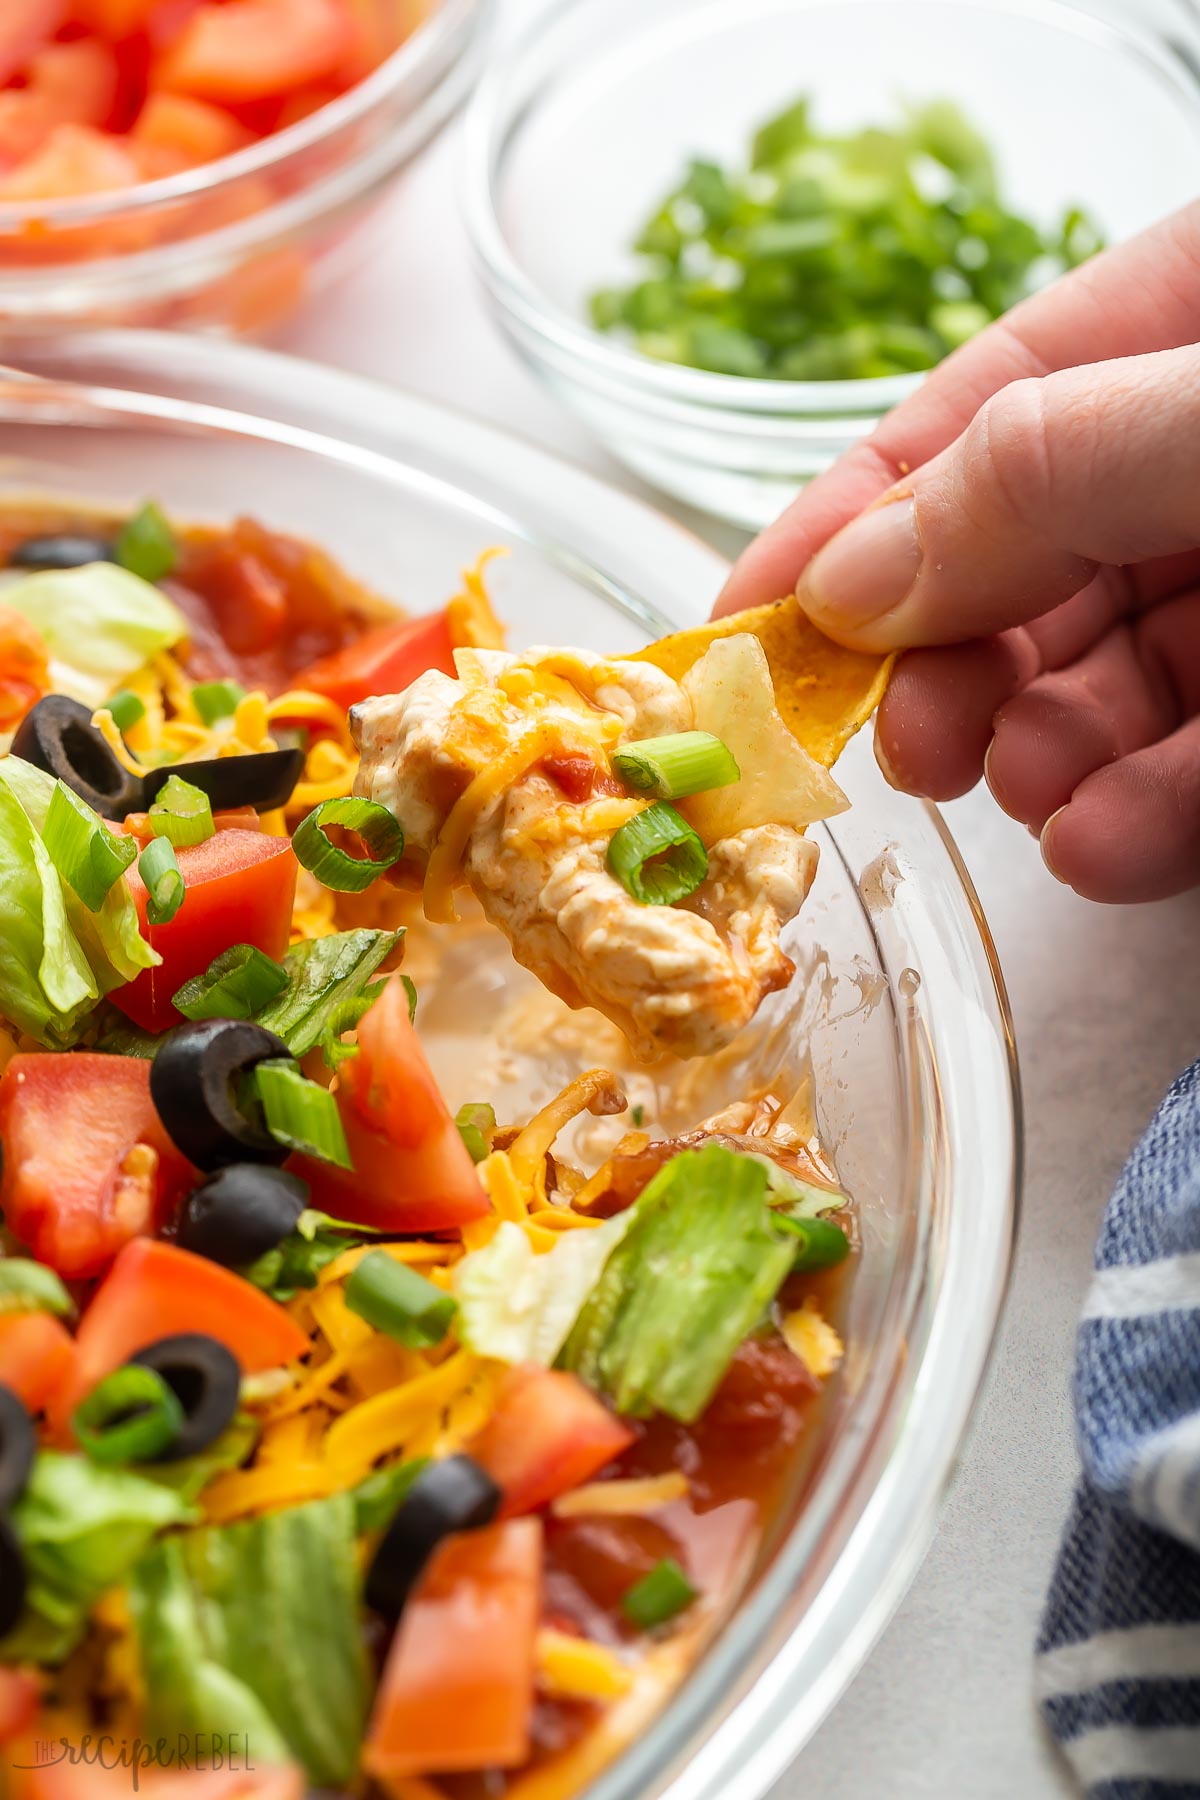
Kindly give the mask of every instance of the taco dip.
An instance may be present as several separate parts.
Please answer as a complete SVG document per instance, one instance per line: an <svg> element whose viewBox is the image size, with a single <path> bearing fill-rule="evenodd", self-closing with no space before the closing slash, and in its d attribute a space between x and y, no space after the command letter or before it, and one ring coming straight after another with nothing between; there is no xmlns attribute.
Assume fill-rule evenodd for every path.
<svg viewBox="0 0 1200 1800"><path fill-rule="evenodd" d="M480 558L438 590L363 581L350 534L331 551L257 517L177 512L168 492L115 507L11 498L0 521L3 876L0 1333L4 1748L10 1792L34 1800L125 1791L135 1747L153 1745L139 1784L160 1794L574 1795L648 1738L670 1697L711 1652L810 1492L862 1372L855 1281L866 1249L856 1164L822 1114L795 1009L824 1005L808 819L847 816L830 762L870 705L883 671L836 669L779 614L653 646L617 620L603 652L508 635L516 560ZM755 773L768 758L783 776L764 815ZM649 814L656 835L626 854L615 840ZM781 671L778 627L796 660Z"/></svg>

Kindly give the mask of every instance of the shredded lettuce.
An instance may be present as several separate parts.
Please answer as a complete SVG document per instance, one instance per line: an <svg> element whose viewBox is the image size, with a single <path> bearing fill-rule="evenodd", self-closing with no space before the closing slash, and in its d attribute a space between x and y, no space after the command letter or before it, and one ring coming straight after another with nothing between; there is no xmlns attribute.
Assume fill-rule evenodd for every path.
<svg viewBox="0 0 1200 1800"><path fill-rule="evenodd" d="M458 1335L477 1354L512 1364L530 1362L549 1367L553 1364L610 1257L633 1223L633 1211L626 1211L595 1227L566 1232L549 1252L536 1255L526 1233L511 1220L501 1223L489 1244L465 1257L458 1267L454 1286L459 1303Z"/></svg>
<svg viewBox="0 0 1200 1800"><path fill-rule="evenodd" d="M630 1223L582 1309L559 1360L608 1397L622 1413L643 1416L658 1411L690 1424L707 1406L743 1339L759 1324L791 1268L795 1243L774 1228L767 1199L767 1171L759 1160L711 1142L700 1149L681 1152L661 1168L626 1215Z"/></svg>
<svg viewBox="0 0 1200 1800"><path fill-rule="evenodd" d="M344 1493L231 1526L198 1530L157 1542L135 1569L129 1595L146 1693L147 1736L173 1739L182 1734L245 1732L251 1758L260 1765L296 1757L317 1785L339 1786L353 1778L370 1694L370 1679L360 1626L361 1585L355 1548L355 1496Z"/></svg>
<svg viewBox="0 0 1200 1800"><path fill-rule="evenodd" d="M282 1304L291 1300L298 1292L315 1288L321 1270L355 1244L377 1235L377 1229L338 1220L316 1209L306 1209L300 1216L293 1230L279 1244L239 1270L241 1276Z"/></svg>
<svg viewBox="0 0 1200 1800"><path fill-rule="evenodd" d="M187 623L180 609L156 587L127 570L111 563L95 563L76 568L34 573L5 587L4 604L20 612L42 636L50 652L50 674L54 689L94 708L102 706L109 694L138 669L186 635Z"/></svg>
<svg viewBox="0 0 1200 1800"><path fill-rule="evenodd" d="M76 1035L80 1023L99 998L99 988L86 955L68 921L64 887L20 801L5 780L0 780L0 1012L20 1029L46 1045L68 1045ZM11 758L0 761L0 775L5 775Z"/></svg>
<svg viewBox="0 0 1200 1800"><path fill-rule="evenodd" d="M190 1521L194 1515L184 1496L129 1471L101 1467L82 1456L43 1450L36 1459L27 1486L13 1507L11 1516L29 1577L24 1614L13 1631L0 1642L0 1663L30 1660L52 1664L62 1661L85 1634L88 1612L103 1593L124 1580L161 1530Z"/></svg>
<svg viewBox="0 0 1200 1800"><path fill-rule="evenodd" d="M283 1039L294 1057L300 1058L320 1042L335 1011L345 1002L356 998L404 936L403 930L392 932L367 929L355 929L298 943L286 955L283 962L290 978L288 987L257 1014L257 1022Z"/></svg>
<svg viewBox="0 0 1200 1800"><path fill-rule="evenodd" d="M355 1504L355 1529L360 1534L381 1531L388 1525L417 1478L429 1464L429 1457L413 1458L372 1473L350 1491Z"/></svg>
<svg viewBox="0 0 1200 1800"><path fill-rule="evenodd" d="M134 902L123 876L110 888L99 911L90 912L53 867L40 834L54 789L53 777L19 758L0 758L0 1012L41 1042L59 1046L73 1042L81 1022L101 997L162 960L142 936Z"/></svg>

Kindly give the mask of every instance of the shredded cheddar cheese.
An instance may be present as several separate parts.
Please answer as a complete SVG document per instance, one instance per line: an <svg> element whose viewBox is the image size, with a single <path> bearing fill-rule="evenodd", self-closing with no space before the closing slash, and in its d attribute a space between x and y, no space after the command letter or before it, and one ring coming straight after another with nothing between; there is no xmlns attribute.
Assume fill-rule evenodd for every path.
<svg viewBox="0 0 1200 1800"><path fill-rule="evenodd" d="M808 1299L802 1307L786 1315L781 1324L782 1334L795 1355L805 1364L816 1379L825 1380L833 1373L842 1358L844 1346L838 1334L824 1318L812 1301Z"/></svg>
<svg viewBox="0 0 1200 1800"><path fill-rule="evenodd" d="M688 1495L689 1479L680 1471L671 1471L655 1477L621 1479L594 1483L574 1489L560 1496L553 1502L551 1510L558 1518L572 1518L586 1515L643 1516Z"/></svg>
<svg viewBox="0 0 1200 1800"><path fill-rule="evenodd" d="M550 1697L608 1702L628 1693L633 1681L632 1671L613 1650L584 1638L544 1626L537 1635L535 1650L539 1687Z"/></svg>

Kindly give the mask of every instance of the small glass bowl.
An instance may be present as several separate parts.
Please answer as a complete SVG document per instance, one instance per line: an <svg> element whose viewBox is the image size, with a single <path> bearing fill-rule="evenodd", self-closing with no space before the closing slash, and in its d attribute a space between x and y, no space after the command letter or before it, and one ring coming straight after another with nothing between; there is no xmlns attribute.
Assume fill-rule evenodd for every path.
<svg viewBox="0 0 1200 1800"><path fill-rule="evenodd" d="M682 1130L758 1084L806 1074L818 1131L855 1198L862 1243L842 1325L848 1350L810 1450L746 1579L680 1689L587 1789L587 1800L758 1800L809 1738L858 1668L917 1568L968 1427L1002 1307L1013 1249L1021 1163L1020 1107L1010 1018L992 943L967 874L935 809L885 786L863 732L837 766L852 809L813 830L822 850L815 885L789 944L799 974L765 1009L740 1055L671 1066L657 1081L652 1119ZM488 580L515 645L566 641L610 654L702 617L728 571L720 556L669 520L518 438L394 389L255 349L176 334L118 332L49 338L30 347L25 378L0 370L0 499L36 492L127 508L151 492L180 517L218 521L244 512L320 543L352 573L416 611L438 604L487 544L505 547ZM422 1040L452 1107L484 1095L517 1120L612 1048L537 1015L512 1036L512 956L485 956L471 936L439 986L422 975Z"/></svg>
<svg viewBox="0 0 1200 1800"><path fill-rule="evenodd" d="M432 0L419 8L424 20L365 80L299 122L229 156L174 176L84 198L0 204L0 332L50 333L84 324L160 325L255 336L282 324L341 263L347 241L375 204L397 172L423 148L465 97L478 71L494 0Z"/></svg>
<svg viewBox="0 0 1200 1800"><path fill-rule="evenodd" d="M1200 64L1190 54L1187 21L1147 8L1125 20L1051 0L610 0L567 0L485 76L468 112L465 208L478 268L501 326L522 357L622 460L651 483L707 511L755 529L772 520L800 486L869 432L923 377L909 374L868 380L784 382L707 373L652 359L587 324L588 294L634 275L629 245L659 197L677 184L691 155L739 163L756 126L801 94L810 95L820 125L842 130L895 118L899 103L944 97L956 100L995 148L1005 191L1014 206L1047 225L1070 203L1085 205L1110 241L1124 238L1193 197L1200 182Z"/></svg>

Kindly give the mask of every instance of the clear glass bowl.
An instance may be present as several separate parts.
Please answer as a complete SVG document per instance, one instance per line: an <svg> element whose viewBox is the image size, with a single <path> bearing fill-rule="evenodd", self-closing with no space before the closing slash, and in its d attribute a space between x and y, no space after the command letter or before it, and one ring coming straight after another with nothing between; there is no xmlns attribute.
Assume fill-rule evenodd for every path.
<svg viewBox="0 0 1200 1800"><path fill-rule="evenodd" d="M729 1614L677 1696L593 1786L603 1800L756 1800L811 1734L857 1669L916 1569L969 1424L1003 1302L1013 1245L1021 1156L1019 1101L1010 1021L993 947L966 874L935 810L886 788L862 739L838 767L854 808L819 830L821 870L791 947L802 971L740 1060L697 1082L686 1064L659 1085L660 1115L687 1124L741 1091L744 1072L810 1074L821 1131L858 1203L864 1245L844 1320L848 1351L806 1465ZM493 542L509 549L488 577L516 641L568 641L614 652L704 615L726 569L717 554L649 509L508 435L379 386L258 351L163 335L115 333L44 341L29 366L46 381L0 378L0 496L33 489L127 504L152 492L183 516L220 519L245 511L321 542L351 570L405 604L426 608L454 589L460 568ZM505 950L457 970L476 1020L475 1063L450 1102L478 1097L483 1043L503 1045L515 970ZM548 1029L529 1035L502 1110L518 1111L596 1053ZM423 1033L444 1071L459 1061L447 993L422 994Z"/></svg>
<svg viewBox="0 0 1200 1800"><path fill-rule="evenodd" d="M172 177L86 198L0 204L0 332L45 334L86 324L155 325L255 336L281 324L367 243L362 225L398 171L420 151L460 104L479 70L494 0L422 0L411 10L425 19L369 77L309 117L228 157Z"/></svg>
<svg viewBox="0 0 1200 1800"><path fill-rule="evenodd" d="M818 122L840 130L894 117L899 102L945 96L957 101L995 147L1005 188L1015 206L1047 224L1070 202L1085 204L1111 241L1121 239L1193 197L1200 182L1200 89L1196 14L1186 0L1084 8L1045 0L611 0L567 0L483 77L468 113L465 209L478 267L499 323L522 357L622 460L651 483L705 510L756 529L771 520L802 485L867 433L922 378L916 374L861 381L782 382L707 373L653 360L587 324L587 295L631 277L629 244L658 198L676 184L690 155L740 161L756 126L802 93L812 97Z"/></svg>

